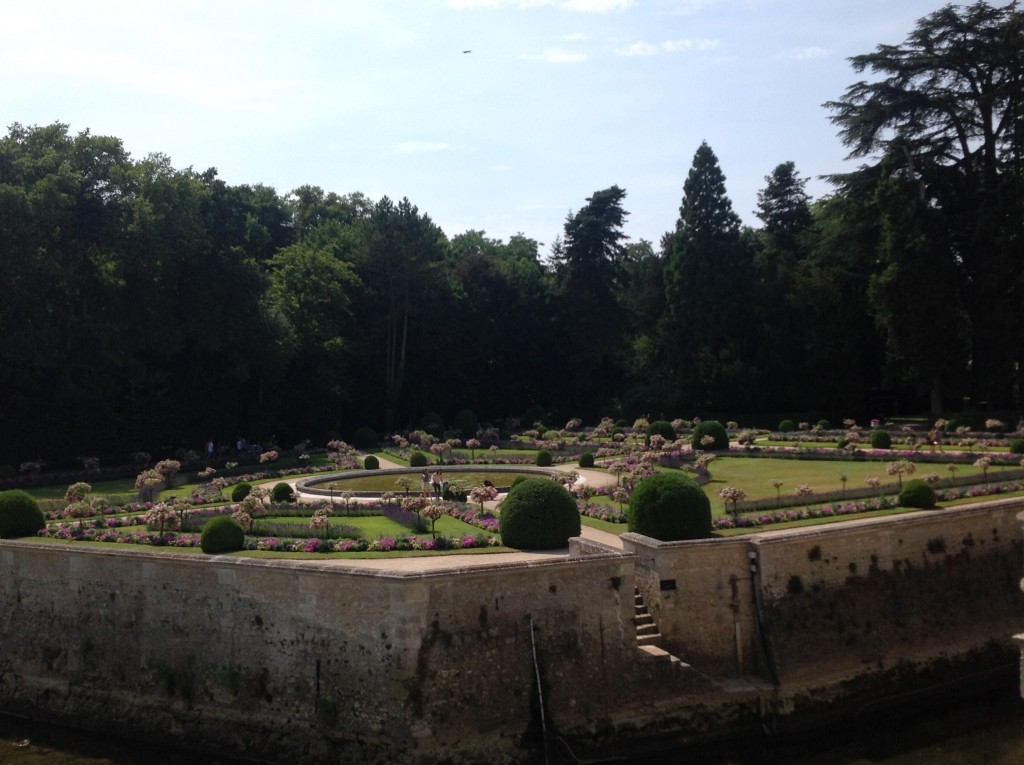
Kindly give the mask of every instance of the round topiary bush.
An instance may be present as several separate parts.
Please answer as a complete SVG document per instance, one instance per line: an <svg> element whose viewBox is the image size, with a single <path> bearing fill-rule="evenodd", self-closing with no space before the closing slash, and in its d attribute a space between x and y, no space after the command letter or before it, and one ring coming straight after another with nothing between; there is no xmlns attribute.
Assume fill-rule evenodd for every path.
<svg viewBox="0 0 1024 765"><path fill-rule="evenodd" d="M795 425L792 419L783 419L778 426L778 431L783 432L791 432L795 430Z"/></svg>
<svg viewBox="0 0 1024 765"><path fill-rule="evenodd" d="M595 463L594 453L588 452L583 452L579 459L579 466L582 468L593 468Z"/></svg>
<svg viewBox="0 0 1024 765"><path fill-rule="evenodd" d="M664 541L705 538L711 531L711 511L710 502L699 485L684 474L664 472L642 479L636 485L630 498L627 512L630 531Z"/></svg>
<svg viewBox="0 0 1024 765"><path fill-rule="evenodd" d="M423 467L427 465L428 461L425 453L418 451L414 451L410 454L409 461L410 467Z"/></svg>
<svg viewBox="0 0 1024 765"><path fill-rule="evenodd" d="M248 482L242 481L234 486L231 495L232 502L240 502L246 498L251 491L252 487Z"/></svg>
<svg viewBox="0 0 1024 765"><path fill-rule="evenodd" d="M890 449L892 444L892 440L890 435L886 430L878 429L871 432L870 441L871 447L875 449Z"/></svg>
<svg viewBox="0 0 1024 765"><path fill-rule="evenodd" d="M510 491L521 483L527 480L526 476L518 475L512 481L510 485Z"/></svg>
<svg viewBox="0 0 1024 765"><path fill-rule="evenodd" d="M660 435L668 442L673 442L676 438L676 434L674 429L669 421L657 420L650 423L647 432L648 441L652 435Z"/></svg>
<svg viewBox="0 0 1024 765"><path fill-rule="evenodd" d="M279 482L273 487L271 495L272 501L276 503L284 503L293 501L295 497L294 489L290 484L283 482Z"/></svg>
<svg viewBox="0 0 1024 765"><path fill-rule="evenodd" d="M374 429L367 426L359 427L353 434L352 439L352 445L356 448L362 450L369 450L376 449L379 445L379 437L377 433Z"/></svg>
<svg viewBox="0 0 1024 765"><path fill-rule="evenodd" d="M7 490L0 493L0 538L11 538L35 535L40 530L45 527L45 518L36 500L26 492L19 490Z"/></svg>
<svg viewBox="0 0 1024 765"><path fill-rule="evenodd" d="M462 409L455 413L453 420L453 426L460 432L461 436L465 439L473 438L480 429L479 420L475 412L468 409Z"/></svg>
<svg viewBox="0 0 1024 765"><path fill-rule="evenodd" d="M713 420L701 421L693 430L691 437L691 446L696 449L708 451L720 451L729 449L729 441L727 432L720 422ZM703 443L705 436L710 436L713 440L707 444Z"/></svg>
<svg viewBox="0 0 1024 765"><path fill-rule="evenodd" d="M904 486L899 495L899 504L904 507L911 508L929 509L936 507L936 495L934 489L925 481L921 479L911 479Z"/></svg>
<svg viewBox="0 0 1024 765"><path fill-rule="evenodd" d="M566 547L570 537L579 536L581 529L580 514L574 499L565 487L547 478L528 478L515 484L500 506L500 535L505 546L521 549L558 549Z"/></svg>
<svg viewBox="0 0 1024 765"><path fill-rule="evenodd" d="M831 428L831 423L826 419L818 419L817 426L823 430L827 430Z"/></svg>
<svg viewBox="0 0 1024 765"><path fill-rule="evenodd" d="M1009 452L1015 454L1024 454L1024 438L1017 437L1010 441L1009 448Z"/></svg>
<svg viewBox="0 0 1024 765"><path fill-rule="evenodd" d="M552 453L548 450L542 449L537 452L535 459L535 464L540 467L550 467L553 462Z"/></svg>
<svg viewBox="0 0 1024 765"><path fill-rule="evenodd" d="M207 521L202 530L200 540L200 545L203 552L207 554L217 554L242 550L244 546L244 533L242 527L233 519L229 516L216 516Z"/></svg>
<svg viewBox="0 0 1024 765"><path fill-rule="evenodd" d="M374 470L379 469L380 465L379 460L375 455L367 455L364 460L364 469L370 470Z"/></svg>

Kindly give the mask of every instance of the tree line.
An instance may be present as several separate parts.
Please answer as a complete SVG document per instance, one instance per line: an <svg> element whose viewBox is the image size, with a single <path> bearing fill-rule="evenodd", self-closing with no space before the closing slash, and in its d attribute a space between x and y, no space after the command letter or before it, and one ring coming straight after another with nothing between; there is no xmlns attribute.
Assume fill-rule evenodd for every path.
<svg viewBox="0 0 1024 765"><path fill-rule="evenodd" d="M523 234L501 241L474 229L449 237L413 203L303 186L284 195L264 185L228 185L211 170L176 169L163 154L133 160L116 137L70 132L68 125L11 126L0 142L0 462L42 457L57 461L249 438L323 442L366 424L381 431L418 426L429 413L447 417L467 407L487 421L539 411L551 419L729 414L729 418L803 412L834 418L961 410L1018 411L1024 324L1016 314L1024 291L1024 113L1024 31L1016 6L947 6L920 20L905 41L850 59L855 71L872 73L825 107L859 168L831 177L833 193L812 201L793 162L776 165L758 195L756 228L742 226L727 194L725 175L708 143L698 147L683 187L678 219L658 243L626 238L626 189L598 189L565 222L549 253Z"/></svg>

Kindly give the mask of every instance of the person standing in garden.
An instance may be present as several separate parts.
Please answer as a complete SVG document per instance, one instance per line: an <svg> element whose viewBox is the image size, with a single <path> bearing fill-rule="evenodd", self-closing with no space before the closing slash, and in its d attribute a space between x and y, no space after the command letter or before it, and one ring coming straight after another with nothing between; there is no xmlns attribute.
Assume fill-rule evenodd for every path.
<svg viewBox="0 0 1024 765"><path fill-rule="evenodd" d="M430 490L430 474L425 468L422 473L421 480L421 494L425 497L429 496Z"/></svg>
<svg viewBox="0 0 1024 765"><path fill-rule="evenodd" d="M434 496L437 498L442 498L443 494L442 487L443 482L442 473L440 470L436 470L433 474L432 479Z"/></svg>

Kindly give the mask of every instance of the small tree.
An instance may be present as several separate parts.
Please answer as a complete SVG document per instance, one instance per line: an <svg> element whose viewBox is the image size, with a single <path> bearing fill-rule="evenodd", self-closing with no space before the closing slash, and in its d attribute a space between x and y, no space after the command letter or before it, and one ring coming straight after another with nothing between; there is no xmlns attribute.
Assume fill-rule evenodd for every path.
<svg viewBox="0 0 1024 765"><path fill-rule="evenodd" d="M738 502L746 499L746 493L742 488L727 486L720 489L719 496L725 500L727 511L729 502L732 502L733 508L733 514L737 521L739 517Z"/></svg>
<svg viewBox="0 0 1024 765"><path fill-rule="evenodd" d="M442 504L435 502L428 502L422 511L422 515L430 519L431 523L431 533L432 537L436 537L435 525L437 520L446 513Z"/></svg>
<svg viewBox="0 0 1024 765"><path fill-rule="evenodd" d="M154 469L146 469L137 476L134 487L143 501L148 502L153 500L165 484L165 477L159 472Z"/></svg>

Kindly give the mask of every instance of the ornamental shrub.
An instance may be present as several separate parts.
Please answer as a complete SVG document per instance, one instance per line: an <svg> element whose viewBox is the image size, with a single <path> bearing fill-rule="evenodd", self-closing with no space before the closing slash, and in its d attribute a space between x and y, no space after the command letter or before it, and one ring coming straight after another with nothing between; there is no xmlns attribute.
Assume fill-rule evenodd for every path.
<svg viewBox="0 0 1024 765"><path fill-rule="evenodd" d="M936 507L936 495L934 489L925 481L921 479L912 479L905 484L899 495L899 504L904 507L913 508L929 509Z"/></svg>
<svg viewBox="0 0 1024 765"><path fill-rule="evenodd" d="M1009 452L1015 454L1024 454L1024 438L1014 438L1010 443L1009 448Z"/></svg>
<svg viewBox="0 0 1024 765"><path fill-rule="evenodd" d="M823 430L829 430L831 427L831 423L826 419L818 419L817 426Z"/></svg>
<svg viewBox="0 0 1024 765"><path fill-rule="evenodd" d="M729 441L727 432L720 422L713 420L707 420L700 423L694 428L691 437L691 446L696 449L716 451L725 451L729 449ZM710 446L706 446L702 445L703 436L711 436L714 440Z"/></svg>
<svg viewBox="0 0 1024 765"><path fill-rule="evenodd" d="M444 421L438 413L430 412L425 414L421 421L421 429L439 438L442 436L445 428Z"/></svg>
<svg viewBox="0 0 1024 765"><path fill-rule="evenodd" d="M778 431L783 432L790 432L795 430L795 425L792 419L783 419L778 426Z"/></svg>
<svg viewBox="0 0 1024 765"><path fill-rule="evenodd" d="M546 413L543 407L538 404L532 404L525 412L522 419L522 424L525 428L530 429L534 428L535 424L539 422L543 423L546 418ZM545 428L541 428L543 431Z"/></svg>
<svg viewBox="0 0 1024 765"><path fill-rule="evenodd" d="M409 461L410 467L423 467L427 465L428 461L425 453L418 451L414 451L410 454Z"/></svg>
<svg viewBox="0 0 1024 765"><path fill-rule="evenodd" d="M37 501L29 494L21 490L7 490L0 493L0 538L11 538L35 535L40 530L45 527L45 519Z"/></svg>
<svg viewBox="0 0 1024 765"><path fill-rule="evenodd" d="M271 498L274 503L284 503L293 501L295 497L294 489L290 484L283 482L279 482L272 488Z"/></svg>
<svg viewBox="0 0 1024 765"><path fill-rule="evenodd" d="M710 501L696 482L683 474L664 472L642 479L636 484L629 501L627 516L630 531L664 541L672 541L707 537L711 530L711 510Z"/></svg>
<svg viewBox="0 0 1024 765"><path fill-rule="evenodd" d="M379 469L380 465L379 460L375 455L367 455L364 460L364 469L369 470L374 470Z"/></svg>
<svg viewBox="0 0 1024 765"><path fill-rule="evenodd" d="M550 467L553 462L552 453L548 450L542 449L537 452L535 459L535 464L540 467Z"/></svg>
<svg viewBox="0 0 1024 765"><path fill-rule="evenodd" d="M676 440L676 434L674 429L669 421L657 420L650 423L647 432L648 443L651 436L655 435L659 435L666 439L670 443Z"/></svg>
<svg viewBox="0 0 1024 765"><path fill-rule="evenodd" d="M513 480L510 485L510 491L521 483L527 480L526 476L521 475L517 475Z"/></svg>
<svg viewBox="0 0 1024 765"><path fill-rule="evenodd" d="M890 434L886 431L881 429L878 429L871 432L870 441L871 447L875 449L891 449L892 441Z"/></svg>
<svg viewBox="0 0 1024 765"><path fill-rule="evenodd" d="M244 546L244 533L242 528L231 516L222 515L211 518L203 527L200 538L200 545L203 552L207 554L217 554L242 550Z"/></svg>
<svg viewBox="0 0 1024 765"><path fill-rule="evenodd" d="M559 549L567 547L569 538L580 535L581 529L581 519L576 502L568 490L556 482L546 478L527 478L514 485L502 503L500 509L500 532L503 544L509 547L524 549Z"/></svg>
<svg viewBox="0 0 1024 765"><path fill-rule="evenodd" d="M593 468L595 463L594 453L588 452L583 452L579 459L579 466L582 468Z"/></svg>
<svg viewBox="0 0 1024 765"><path fill-rule="evenodd" d="M479 421L476 413L468 409L461 409L454 416L453 423L454 427L458 430L464 439L472 438L476 435L480 428Z"/></svg>
<svg viewBox="0 0 1024 765"><path fill-rule="evenodd" d="M369 450L376 449L379 445L379 435L374 429L367 426L359 427L353 434L352 439L352 445L356 448L362 450Z"/></svg>
<svg viewBox="0 0 1024 765"><path fill-rule="evenodd" d="M234 486L231 495L232 502L240 502L246 498L251 491L252 487L248 482L242 481Z"/></svg>

